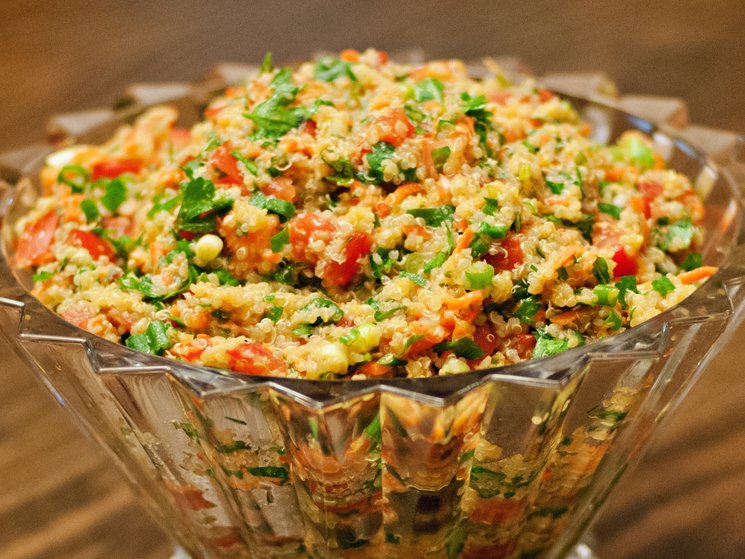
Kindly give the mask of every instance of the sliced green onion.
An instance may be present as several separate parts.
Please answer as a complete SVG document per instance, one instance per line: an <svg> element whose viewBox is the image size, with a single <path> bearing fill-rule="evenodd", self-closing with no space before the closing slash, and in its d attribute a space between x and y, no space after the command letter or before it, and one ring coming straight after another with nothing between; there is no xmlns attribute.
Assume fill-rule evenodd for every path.
<svg viewBox="0 0 745 559"><path fill-rule="evenodd" d="M90 181L90 175L87 169L79 165L67 165L62 168L58 174L57 181L70 186L73 193L82 193Z"/></svg>

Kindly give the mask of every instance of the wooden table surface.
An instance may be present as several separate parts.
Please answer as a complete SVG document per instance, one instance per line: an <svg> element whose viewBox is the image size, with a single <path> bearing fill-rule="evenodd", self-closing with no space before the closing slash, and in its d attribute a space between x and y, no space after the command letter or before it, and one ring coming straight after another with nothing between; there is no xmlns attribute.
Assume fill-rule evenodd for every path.
<svg viewBox="0 0 745 559"><path fill-rule="evenodd" d="M523 2L378 2L352 3L283 0L259 5L237 2L105 2L28 0L14 3L6 0L0 8L0 150L43 138L45 121L51 113L112 104L127 84L135 81L196 79L218 60L256 61L269 49L279 61L300 58L317 49L375 46L393 51L419 46L432 56L475 57L486 53L515 54L539 71L603 69L617 80L621 91L679 96L687 100L694 123L745 131L745 6L741 0L658 2L650 9L644 1L548 3L525 6ZM164 559L170 544L139 507L132 494L101 451L79 433L64 412L6 346L0 348L0 554L3 559L75 558ZM596 527L603 558L740 558L745 556L745 334L736 334L661 432L640 466L623 481L607 505Z"/></svg>

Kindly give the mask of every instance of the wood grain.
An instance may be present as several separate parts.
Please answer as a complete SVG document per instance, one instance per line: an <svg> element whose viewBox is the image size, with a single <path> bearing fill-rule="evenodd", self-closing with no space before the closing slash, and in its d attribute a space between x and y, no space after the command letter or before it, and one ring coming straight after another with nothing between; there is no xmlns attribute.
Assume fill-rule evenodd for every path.
<svg viewBox="0 0 745 559"><path fill-rule="evenodd" d="M264 4L236 2L110 2L29 0L0 6L0 149L17 147L43 136L45 120L55 112L111 105L131 81L196 79L219 60L256 61L269 49L278 60L303 58L315 50L374 45L392 51L421 46L431 56L475 57L486 53L514 54L529 62L538 72L599 69L616 78L621 91L683 97L688 103L692 122L744 131L745 119L745 5L740 0L659 2L653 4L636 0L619 3L579 1L570 3L476 2L374 2L356 3L282 0ZM139 507L136 500L102 452L78 432L67 415L4 344L0 348L0 555L4 559L87 558L160 559L167 557L170 544ZM697 384L637 468L618 487L596 526L605 558L745 558L745 380L745 335L738 334Z"/></svg>

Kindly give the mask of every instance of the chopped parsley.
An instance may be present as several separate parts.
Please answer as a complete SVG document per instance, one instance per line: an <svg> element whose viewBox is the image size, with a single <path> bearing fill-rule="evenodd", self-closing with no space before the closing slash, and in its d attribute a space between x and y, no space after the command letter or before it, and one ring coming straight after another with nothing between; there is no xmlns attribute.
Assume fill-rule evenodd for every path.
<svg viewBox="0 0 745 559"><path fill-rule="evenodd" d="M451 205L445 205L432 208L421 208L408 210L407 213L416 217L422 218L427 226L437 227L443 224L443 223L452 221L455 211L455 207Z"/></svg>
<svg viewBox="0 0 745 559"><path fill-rule="evenodd" d="M57 179L58 182L70 186L73 193L82 193L90 182L90 175L87 169L79 165L67 165L62 168L59 173Z"/></svg>
<svg viewBox="0 0 745 559"><path fill-rule="evenodd" d="M382 141L373 145L370 152L366 154L366 159L369 166L368 180L374 183L384 183L384 173L382 167L382 162L393 158L395 151L395 147L391 144Z"/></svg>
<svg viewBox="0 0 745 559"><path fill-rule="evenodd" d="M178 231L186 231L198 233L206 233L214 231L216 227L216 216L230 209L233 204L233 200L227 197L215 197L216 189L212 182L203 178L192 178L183 189L183 197L176 221L175 226Z"/></svg>
<svg viewBox="0 0 745 559"><path fill-rule="evenodd" d="M277 73L272 80L273 94L265 101L257 105L251 113L246 113L245 116L254 122L257 128L253 135L253 139L277 139L302 123L308 116L307 110L303 107L288 107L294 101L299 89L292 83L292 71L288 68L284 68Z"/></svg>
<svg viewBox="0 0 745 559"><path fill-rule="evenodd" d="M114 213L125 200L127 195L127 188L125 183L117 178L107 182L105 186L105 190L104 194L101 198L101 202L105 208Z"/></svg>
<svg viewBox="0 0 745 559"><path fill-rule="evenodd" d="M562 352L568 349L568 341L565 339L559 339L552 336L543 329L537 329L534 335L536 342L532 357L535 359L554 355Z"/></svg>
<svg viewBox="0 0 745 559"><path fill-rule="evenodd" d="M662 276L652 281L652 287L663 296L665 296L669 293L675 290L675 287L671 280L665 276Z"/></svg>
<svg viewBox="0 0 745 559"><path fill-rule="evenodd" d="M608 203L602 203L602 202L598 204L598 210L603 213L610 215L616 219L620 219L622 209L618 206Z"/></svg>
<svg viewBox="0 0 745 559"><path fill-rule="evenodd" d="M593 274L598 282L598 283L603 284L610 283L611 279L610 273L608 267L607 261L603 257L598 257L593 264Z"/></svg>
<svg viewBox="0 0 745 559"><path fill-rule="evenodd" d="M455 341L440 342L433 347L434 352L441 353L447 351L451 351L457 356L468 360L477 359L487 354L477 345L473 339L467 337L463 337Z"/></svg>
<svg viewBox="0 0 745 559"><path fill-rule="evenodd" d="M435 78L428 78L416 84L414 91L416 101L421 103L422 102L431 100L442 101L443 99L443 93L444 87L442 82Z"/></svg>
<svg viewBox="0 0 745 559"><path fill-rule="evenodd" d="M689 253L686 257L681 266L684 270L689 271L701 267L703 264L702 255L698 253Z"/></svg>
<svg viewBox="0 0 745 559"><path fill-rule="evenodd" d="M155 355L162 355L165 350L169 348L171 344L167 334L168 326L160 321L152 321L143 334L133 334L128 337L125 342L127 346L135 350Z"/></svg>
<svg viewBox="0 0 745 559"><path fill-rule="evenodd" d="M541 309L541 304L539 300L536 296L531 295L523 299L515 311L514 316L524 323L533 323L535 314Z"/></svg>
<svg viewBox="0 0 745 559"><path fill-rule="evenodd" d="M289 228L285 228L275 235L271 237L270 242L270 247L273 253L277 253L281 252L284 247L289 241Z"/></svg>
<svg viewBox="0 0 745 559"><path fill-rule="evenodd" d="M274 197L268 197L258 190L253 193L249 201L250 204L261 209L265 209L269 212L276 214L280 216L280 222L284 222L290 219L294 214L296 210L295 205L290 202Z"/></svg>
<svg viewBox="0 0 745 559"><path fill-rule="evenodd" d="M80 207L86 217L87 222L91 222L96 221L100 217L100 213L96 204L93 200L89 199L85 199L80 202Z"/></svg>
<svg viewBox="0 0 745 559"><path fill-rule="evenodd" d="M343 76L347 76L352 82L357 82L357 77L353 72L349 63L336 57L329 56L325 56L318 59L315 64L315 78L322 81L331 82Z"/></svg>

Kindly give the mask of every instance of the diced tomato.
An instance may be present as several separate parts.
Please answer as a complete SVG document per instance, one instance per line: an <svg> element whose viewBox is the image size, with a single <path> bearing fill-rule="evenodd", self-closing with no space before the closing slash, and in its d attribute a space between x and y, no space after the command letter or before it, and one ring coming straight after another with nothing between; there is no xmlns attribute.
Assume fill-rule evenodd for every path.
<svg viewBox="0 0 745 559"><path fill-rule="evenodd" d="M475 343L488 355L494 354L498 346L498 339L490 326L487 323L476 327L473 336Z"/></svg>
<svg viewBox="0 0 745 559"><path fill-rule="evenodd" d="M341 59L348 62L356 62L359 60L360 54L357 50L353 49L346 49L340 52L340 57Z"/></svg>
<svg viewBox="0 0 745 559"><path fill-rule="evenodd" d="M56 211L52 210L45 214L32 224L27 225L18 241L15 258L18 266L24 268L41 265L54 259L50 249L54 239L54 234L57 228L58 222L58 217Z"/></svg>
<svg viewBox="0 0 745 559"><path fill-rule="evenodd" d="M664 189L663 185L661 183L654 181L641 181L637 185L640 193L644 196L644 198L650 201L653 200L662 194Z"/></svg>
<svg viewBox="0 0 745 559"><path fill-rule="evenodd" d="M91 180L94 182L102 178L106 178L113 179L118 177L123 174L138 174L142 168L142 161L137 159L109 159L97 163L93 165L91 173Z"/></svg>
<svg viewBox="0 0 745 559"><path fill-rule="evenodd" d="M211 338L205 334L199 334L196 338L187 344L179 346L178 355L187 362L192 362L198 359L208 347L212 346Z"/></svg>
<svg viewBox="0 0 745 559"><path fill-rule="evenodd" d="M331 261L325 269L323 277L329 284L337 286L346 286L352 281L360 269L360 259L368 255L372 246L372 239L365 233L355 232L348 239L344 247L344 260L341 262Z"/></svg>
<svg viewBox="0 0 745 559"><path fill-rule="evenodd" d="M389 143L395 146L399 146L405 139L414 135L416 128L410 121L402 109L393 109L376 120L376 126L378 130L378 136L379 140Z"/></svg>
<svg viewBox="0 0 745 559"><path fill-rule="evenodd" d="M129 235L132 231L132 219L127 216L106 216L101 219L101 224L104 229L116 231L120 235Z"/></svg>
<svg viewBox="0 0 745 559"><path fill-rule="evenodd" d="M87 328L89 321L93 319L97 314L89 302L82 301L66 306L59 314L67 321L83 329Z"/></svg>
<svg viewBox="0 0 745 559"><path fill-rule="evenodd" d="M620 247L614 254L612 258L616 265L614 271L614 277L618 278L619 277L629 275L636 275L638 272L638 264L636 259L628 255L623 247Z"/></svg>
<svg viewBox="0 0 745 559"><path fill-rule="evenodd" d="M272 196L290 202L294 202L296 195L296 190L290 178L286 177L277 177L260 189L267 196Z"/></svg>
<svg viewBox="0 0 745 559"><path fill-rule="evenodd" d="M371 377L384 377L390 375L393 369L391 366L381 365L375 361L371 361L361 366L356 372Z"/></svg>
<svg viewBox="0 0 745 559"><path fill-rule="evenodd" d="M317 130L317 125L315 121L311 119L307 119L309 120L304 121L299 128L300 133L306 133L310 135L315 138Z"/></svg>
<svg viewBox="0 0 745 559"><path fill-rule="evenodd" d="M195 486L191 485L178 485L180 486L169 485L168 488L172 495L173 495L178 506L185 509L197 511L217 506L205 498L202 490Z"/></svg>
<svg viewBox="0 0 745 559"><path fill-rule="evenodd" d="M115 252L109 243L100 238L99 236L91 232L78 229L74 229L70 233L67 239L68 243L84 248L89 252L94 260L98 260L101 256L105 256L112 261L115 259Z"/></svg>
<svg viewBox="0 0 745 559"><path fill-rule="evenodd" d="M210 163L219 175L216 182L220 184L234 184L238 185L243 184L243 177L238 167L236 158L231 154L229 149L224 146L219 146L213 150L210 156Z"/></svg>
<svg viewBox="0 0 745 559"><path fill-rule="evenodd" d="M313 242L319 240L326 244L332 241L336 228L331 218L319 213L310 212L301 214L293 218L289 223L289 239L292 246L293 258L297 261L313 264L318 260L318 255L309 250L309 245Z"/></svg>
<svg viewBox="0 0 745 559"><path fill-rule="evenodd" d="M378 57L381 64L386 64L389 60L389 56L387 52L382 50L378 52Z"/></svg>
<svg viewBox="0 0 745 559"><path fill-rule="evenodd" d="M516 350L521 359L525 359L529 358L536 344L536 338L531 334L517 334L510 341L510 347Z"/></svg>
<svg viewBox="0 0 745 559"><path fill-rule="evenodd" d="M266 345L255 342L245 342L226 352L231 358L229 362L229 367L236 372L264 376L281 376L287 373L288 369L285 361L274 354Z"/></svg>
<svg viewBox="0 0 745 559"><path fill-rule="evenodd" d="M545 102L553 98L553 96L554 96L552 92L546 89L539 89L538 91L538 95L541 102Z"/></svg>
<svg viewBox="0 0 745 559"><path fill-rule="evenodd" d="M504 271L509 271L513 270L515 266L522 264L524 260L524 256L519 239L513 235L507 237L501 241L500 246L503 250L499 250L493 255L488 252L484 255L483 260L492 266L497 273Z"/></svg>

